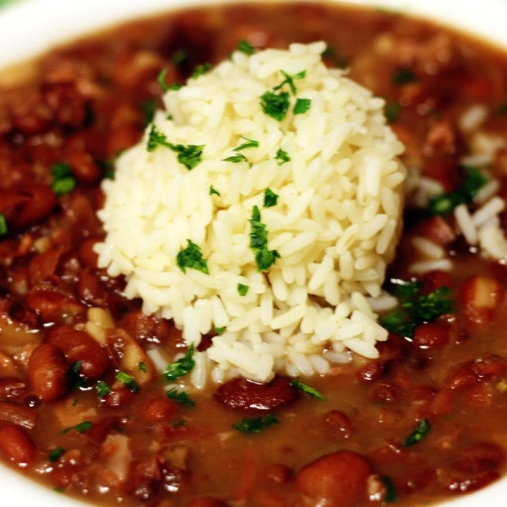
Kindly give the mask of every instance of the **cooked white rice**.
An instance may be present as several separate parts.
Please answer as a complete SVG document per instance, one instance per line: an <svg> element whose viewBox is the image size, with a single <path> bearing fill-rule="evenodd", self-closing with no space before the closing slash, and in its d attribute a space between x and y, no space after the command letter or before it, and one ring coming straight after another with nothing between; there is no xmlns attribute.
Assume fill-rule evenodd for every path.
<svg viewBox="0 0 507 507"><path fill-rule="evenodd" d="M106 203L99 214L108 235L97 247L99 262L113 276L125 274L128 298L142 297L144 312L173 319L188 344L198 344L205 333L215 335L212 346L198 356L198 370L193 375L194 383L200 386L210 377L219 382L238 374L259 381L268 381L277 371L292 375L325 373L334 361L343 361L349 349L370 358L377 357L376 342L388 338L368 300L380 295L387 263L392 259L401 224L403 167L397 158L403 148L385 121L382 100L346 77L343 71L326 68L320 57L326 46L321 42L308 45L294 44L287 50L264 50L249 56L238 51L217 67L164 96L166 110L157 112L154 124L172 145L203 145L202 161L190 171L177 160L177 152L162 145L148 152L149 126L143 141L123 154L117 163L115 180L105 182ZM257 206L267 234L267 250L276 250L280 256L267 270L259 272L250 240L253 206ZM293 76L294 92L287 83L277 90L290 92L291 109L281 122L263 112L260 96L281 84L287 75ZM189 239L200 248L209 274L187 267L183 273L176 261L178 253L187 247ZM310 108L304 114L294 114L292 107L299 98L310 99ZM275 206L263 207L264 192L268 188L279 196ZM259 146L234 150L250 140L256 140ZM235 162L223 160L240 153L246 160ZM289 156L288 162L276 156L280 149ZM238 292L238 283L249 288L244 296Z"/></svg>

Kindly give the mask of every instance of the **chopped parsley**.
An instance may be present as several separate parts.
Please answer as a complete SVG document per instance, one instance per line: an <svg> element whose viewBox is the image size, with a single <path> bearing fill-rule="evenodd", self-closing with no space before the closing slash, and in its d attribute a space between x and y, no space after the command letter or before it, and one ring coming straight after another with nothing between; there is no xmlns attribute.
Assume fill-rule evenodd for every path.
<svg viewBox="0 0 507 507"><path fill-rule="evenodd" d="M99 398L103 398L107 396L111 391L111 387L104 381L100 379L95 386L95 389Z"/></svg>
<svg viewBox="0 0 507 507"><path fill-rule="evenodd" d="M189 53L185 50L179 50L174 53L172 60L173 64L179 67L181 67L189 58Z"/></svg>
<svg viewBox="0 0 507 507"><path fill-rule="evenodd" d="M303 98L298 98L294 107L293 111L295 115L302 114L306 113L310 108L311 104L311 99Z"/></svg>
<svg viewBox="0 0 507 507"><path fill-rule="evenodd" d="M56 461L65 453L65 449L63 447L59 446L51 450L48 454L48 461L52 462L52 463Z"/></svg>
<svg viewBox="0 0 507 507"><path fill-rule="evenodd" d="M296 79L303 79L306 75L306 71L304 70L294 75L290 75L282 70L280 71L285 78L281 83L273 88L273 91L278 91L286 84L288 85L293 95L296 95L297 91L293 81Z"/></svg>
<svg viewBox="0 0 507 507"><path fill-rule="evenodd" d="M163 375L166 380L170 382L174 381L178 378L189 373L193 369L195 365L195 361L193 357L195 351L193 343L188 348L188 349L185 355L176 361L168 365L164 371Z"/></svg>
<svg viewBox="0 0 507 507"><path fill-rule="evenodd" d="M396 85L401 85L415 81L416 77L414 73L411 69L407 68L400 68L395 70L391 77L392 83Z"/></svg>
<svg viewBox="0 0 507 507"><path fill-rule="evenodd" d="M397 121L400 113L401 107L397 102L390 102L386 104L384 112L386 118L388 122L389 123L393 123Z"/></svg>
<svg viewBox="0 0 507 507"><path fill-rule="evenodd" d="M147 100L149 101L145 101L141 104L141 108L143 113L144 119L143 124L145 127L149 125L153 121L155 114L157 106L156 102L153 100Z"/></svg>
<svg viewBox="0 0 507 507"><path fill-rule="evenodd" d="M314 398L321 400L323 400L324 396L317 390L306 384L302 382L297 378L291 382L291 386Z"/></svg>
<svg viewBox="0 0 507 507"><path fill-rule="evenodd" d="M235 154L237 155L233 155L222 160L235 163L245 162L249 162L248 161L245 155L241 154Z"/></svg>
<svg viewBox="0 0 507 507"><path fill-rule="evenodd" d="M120 371L116 374L115 378L124 385L132 392L135 393L140 391L140 387L139 386L133 377L125 372L121 371Z"/></svg>
<svg viewBox="0 0 507 507"><path fill-rule="evenodd" d="M416 444L423 440L430 433L431 429L429 422L426 418L421 418L418 422L416 427L412 433L404 440L402 444L405 448Z"/></svg>
<svg viewBox="0 0 507 507"><path fill-rule="evenodd" d="M170 90L172 88L167 84L166 79L168 68L165 68L160 71L160 72L157 77L157 81L161 88L164 93Z"/></svg>
<svg viewBox="0 0 507 507"><path fill-rule="evenodd" d="M202 160L202 154L204 147L203 145L188 145L174 144L169 142L164 134L158 130L156 126L153 123L149 133L147 148L148 152L152 152L159 146L163 146L168 148L177 153L177 160L189 170L191 170L197 166Z"/></svg>
<svg viewBox="0 0 507 507"><path fill-rule="evenodd" d="M210 70L212 66L211 63L205 63L197 66L194 70L191 76L192 79L196 79L206 73Z"/></svg>
<svg viewBox="0 0 507 507"><path fill-rule="evenodd" d="M69 193L73 191L76 185L76 181L74 177L72 171L72 167L67 163L62 162L52 165L51 172L53 177L53 181L51 187L53 191L56 195L63 195Z"/></svg>
<svg viewBox="0 0 507 507"><path fill-rule="evenodd" d="M207 263L206 259L203 258L202 253L200 247L188 239L186 248L179 251L177 255L176 261L179 268L186 274L186 268L189 268L197 270L206 274L209 274Z"/></svg>
<svg viewBox="0 0 507 507"><path fill-rule="evenodd" d="M61 431L63 434L67 433L71 431L75 431L79 433L84 433L88 431L92 428L93 424L91 421L84 421L74 426L66 428Z"/></svg>
<svg viewBox="0 0 507 507"><path fill-rule="evenodd" d="M249 56L253 55L255 52L255 48L249 43L245 40L241 40L238 44L236 50L245 54Z"/></svg>
<svg viewBox="0 0 507 507"><path fill-rule="evenodd" d="M146 372L147 372L147 367L145 363L141 361L141 362L138 363L138 365L139 371Z"/></svg>
<svg viewBox="0 0 507 507"><path fill-rule="evenodd" d="M76 361L71 365L67 371L67 378L70 389L76 389L80 388L83 384L83 380L81 376L81 361Z"/></svg>
<svg viewBox="0 0 507 507"><path fill-rule="evenodd" d="M264 192L263 206L266 207L272 207L276 205L278 200L278 194L274 193L270 188L266 188Z"/></svg>
<svg viewBox="0 0 507 507"><path fill-rule="evenodd" d="M170 399L174 400L177 403L183 406L188 407L192 407L195 405L195 401L184 391L178 391L175 387L166 392L166 396Z"/></svg>
<svg viewBox="0 0 507 507"><path fill-rule="evenodd" d="M209 195L215 195L219 196L221 195L219 191L217 190L212 186L210 186L209 191Z"/></svg>
<svg viewBox="0 0 507 507"><path fill-rule="evenodd" d="M259 147L259 142L255 140L247 138L248 137L242 136L241 137L245 142L233 149L234 152L238 152L243 150L246 149Z"/></svg>
<svg viewBox="0 0 507 507"><path fill-rule="evenodd" d="M0 214L0 236L6 235L8 232L8 228L6 218L4 214Z"/></svg>
<svg viewBox="0 0 507 507"><path fill-rule="evenodd" d="M285 117L289 108L290 104L290 97L288 92L282 92L276 93L272 91L267 91L260 97L261 101L261 106L265 114L281 122Z"/></svg>
<svg viewBox="0 0 507 507"><path fill-rule="evenodd" d="M244 296L248 293L249 289L249 287L250 286L239 283L238 282L237 289L240 296Z"/></svg>
<svg viewBox="0 0 507 507"><path fill-rule="evenodd" d="M390 477L386 476L382 476L380 479L384 485L386 491L384 496L383 501L387 503L392 503L397 501L398 497L398 493L395 486L393 481Z"/></svg>
<svg viewBox="0 0 507 507"><path fill-rule="evenodd" d="M428 210L431 215L446 215L452 212L458 206L462 204L472 204L480 188L484 186L487 182L487 178L479 171L475 168L470 166L465 166L463 169L465 173L461 185L457 190L439 195L434 196L429 199Z"/></svg>
<svg viewBox="0 0 507 507"><path fill-rule="evenodd" d="M218 336L219 335L223 334L226 330L226 327L217 327L215 328L215 332Z"/></svg>
<svg viewBox="0 0 507 507"><path fill-rule="evenodd" d="M451 297L451 291L449 287L443 286L427 294L421 294L422 283L418 281L404 281L398 280L388 290L400 299L400 304L398 308L389 313L381 319L381 325L391 332L398 334L407 338L413 338L416 327L422 323L431 321L444 314L451 312L453 303Z"/></svg>
<svg viewBox="0 0 507 507"><path fill-rule="evenodd" d="M258 271L266 271L277 261L275 260L281 256L276 250L269 250L267 244L267 234L266 226L261 221L261 215L258 207L254 206L252 210L252 218L249 220L251 225L250 240L250 248L254 251L256 264Z"/></svg>
<svg viewBox="0 0 507 507"><path fill-rule="evenodd" d="M275 156L275 160L276 160L278 165L281 165L291 160L290 157L286 151L280 148L277 152Z"/></svg>
<svg viewBox="0 0 507 507"><path fill-rule="evenodd" d="M265 417L249 418L244 418L240 423L233 424L233 428L234 428L242 433L259 433L265 429L280 422L273 414L269 414Z"/></svg>

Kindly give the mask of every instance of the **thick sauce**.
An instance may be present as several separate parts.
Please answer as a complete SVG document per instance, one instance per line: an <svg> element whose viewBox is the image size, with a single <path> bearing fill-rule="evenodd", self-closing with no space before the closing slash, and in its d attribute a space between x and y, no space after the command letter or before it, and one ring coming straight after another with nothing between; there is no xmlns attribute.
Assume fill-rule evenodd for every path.
<svg viewBox="0 0 507 507"><path fill-rule="evenodd" d="M448 253L454 267L449 271L429 271L417 276L427 293L445 285L451 289L454 310L418 327L410 340L393 333L374 362L356 357L327 376L299 379L322 394L323 400L301 392L282 377L266 388L234 381L220 388L212 385L204 392L187 391L194 404L168 397L161 374L155 369L153 351L168 364L184 351L180 335L169 322L141 315L139 302L124 299L121 283L97 269L93 245L103 234L95 212L101 205L100 180L111 175L115 155L138 140L162 92L156 77L167 68L166 82L182 81L197 65L226 58L242 39L256 47L285 46L290 42L328 41L330 65L350 65L350 75L387 100L386 114L407 149L404 158L409 168L441 183L446 192L458 189L462 180L461 157L475 152L478 139L496 147L485 169L500 182L499 196L507 192L507 55L436 26L377 10L361 10L314 2L293 5L272 3L194 9L140 21L51 52L35 64L34 79L0 93L0 214L7 228L0 237L0 454L6 463L63 494L85 498L94 504L164 506L333 506L397 504L419 505L472 492L490 484L504 474L507 411L506 270L502 262L488 260L457 236L452 216L429 217L423 211L409 209L399 255L389 276L413 280L412 264L422 259L410 240L415 235L432 239ZM458 126L464 113L478 104L487 116L467 130ZM246 418L259 418L272 423L259 432L244 433L233 427ZM53 186L56 178L64 186L61 192ZM250 408L252 404L267 406L264 410ZM64 171L55 177L54 164Z"/></svg>

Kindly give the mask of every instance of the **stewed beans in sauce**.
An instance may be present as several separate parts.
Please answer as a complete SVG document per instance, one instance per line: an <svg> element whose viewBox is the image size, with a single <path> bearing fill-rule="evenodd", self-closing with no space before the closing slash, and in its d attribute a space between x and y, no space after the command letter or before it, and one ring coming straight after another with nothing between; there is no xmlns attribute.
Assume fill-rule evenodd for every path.
<svg viewBox="0 0 507 507"><path fill-rule="evenodd" d="M439 26L381 10L345 7L332 3L262 3L188 9L134 22L51 51L25 68L16 86L3 84L0 97L0 453L6 464L66 496L83 498L96 505L190 506L286 506L421 505L473 492L491 484L504 474L507 436L506 260L459 231L453 209L461 205L472 214L478 192L492 181L496 197L503 201L507 192L507 54ZM290 379L280 376L265 386L238 378L219 386L210 383L204 391L168 392L156 361L173 362L187 353L181 337L170 321L142 314L140 302L124 298L122 281L97 268L94 244L104 236L96 211L102 206L101 180L114 176L114 157L139 140L162 96L159 74L166 68L165 82L183 82L198 65L225 59L241 40L257 48L286 46L291 42L326 40L328 65L349 67L351 76L386 99L386 116L406 148L403 158L410 171L405 227L397 258L391 267L386 288L401 286L406 313L391 313L389 340L379 346L380 357L374 361L356 357L324 376ZM437 188L442 199L423 197L427 188ZM495 234L501 234L506 219L500 210ZM438 303L439 311L427 314L421 310Z"/></svg>

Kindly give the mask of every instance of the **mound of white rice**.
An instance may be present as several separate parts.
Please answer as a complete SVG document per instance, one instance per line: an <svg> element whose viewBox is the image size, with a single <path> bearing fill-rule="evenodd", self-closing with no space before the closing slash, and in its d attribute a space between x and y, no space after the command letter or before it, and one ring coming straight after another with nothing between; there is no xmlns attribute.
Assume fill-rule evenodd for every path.
<svg viewBox="0 0 507 507"><path fill-rule="evenodd" d="M212 346L197 356L198 362L216 382L238 375L266 382L278 371L292 375L324 373L349 350L372 358L377 356L376 342L387 337L367 299L380 296L386 265L392 258L400 228L405 171L397 158L403 147L386 124L383 111L384 101L349 79L339 70L326 68L321 59L326 44L320 42L308 45L294 44L287 51L271 49L248 55L238 51L211 71L189 79L185 87L165 93L165 111L159 111L141 143L124 153L118 161L115 180L103 183L107 202L99 214L108 235L98 247L99 263L111 276L126 275L126 296L142 298L144 312L173 319L188 344L198 344L205 333L214 335ZM274 118L264 107L282 95L290 102L285 117ZM191 165L185 157L189 147L196 157ZM202 386L202 373L194 382Z"/></svg>

